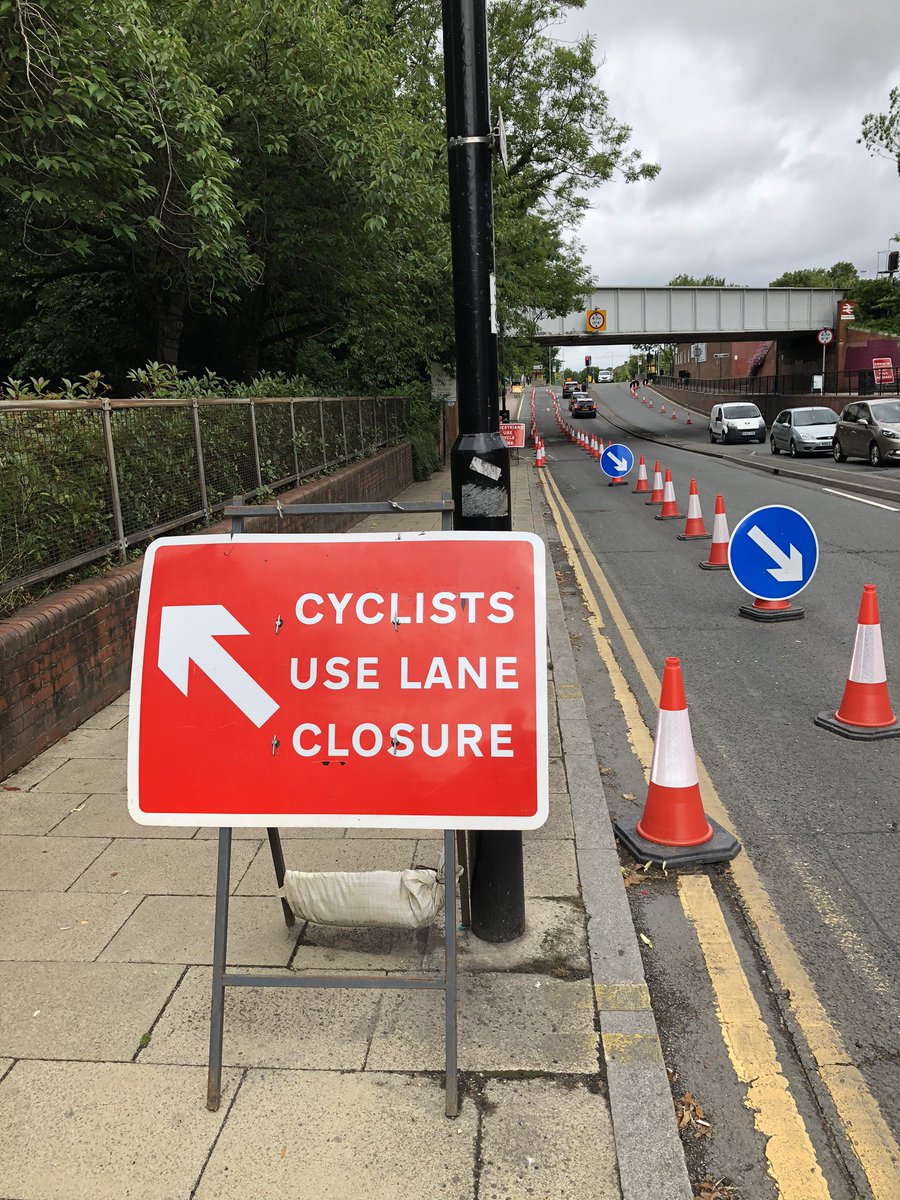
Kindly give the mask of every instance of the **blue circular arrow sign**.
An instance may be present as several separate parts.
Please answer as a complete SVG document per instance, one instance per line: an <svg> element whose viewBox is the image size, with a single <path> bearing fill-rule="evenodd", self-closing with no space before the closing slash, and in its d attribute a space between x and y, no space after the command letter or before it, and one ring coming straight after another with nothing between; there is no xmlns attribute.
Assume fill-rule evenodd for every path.
<svg viewBox="0 0 900 1200"><path fill-rule="evenodd" d="M610 444L604 450L600 459L600 467L609 478L622 478L630 472L634 464L634 456L631 450L624 444Z"/></svg>
<svg viewBox="0 0 900 1200"><path fill-rule="evenodd" d="M773 505L754 510L742 519L732 533L728 549L728 564L733 577L740 587L755 598L767 600L788 599L803 590L811 580L817 567L819 550L815 532L809 521L799 512L787 506Z"/></svg>

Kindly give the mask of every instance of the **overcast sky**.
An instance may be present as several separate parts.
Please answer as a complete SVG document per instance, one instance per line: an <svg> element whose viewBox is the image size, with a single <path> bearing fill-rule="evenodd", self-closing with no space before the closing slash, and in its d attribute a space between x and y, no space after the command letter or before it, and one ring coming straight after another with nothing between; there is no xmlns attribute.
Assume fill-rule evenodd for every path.
<svg viewBox="0 0 900 1200"><path fill-rule="evenodd" d="M887 111L890 87L900 85L900 2L896 0L756 0L751 4L734 0L591 0L554 32L563 40L590 31L604 61L596 77L614 116L632 127L632 144L663 168L655 181L635 184L609 183L591 194L591 209L577 233L591 271L602 285L663 285L677 273L723 275L728 282L762 287L784 271L848 260L873 277L878 255L900 229L900 180L895 163L872 156L856 142L865 113Z"/></svg>

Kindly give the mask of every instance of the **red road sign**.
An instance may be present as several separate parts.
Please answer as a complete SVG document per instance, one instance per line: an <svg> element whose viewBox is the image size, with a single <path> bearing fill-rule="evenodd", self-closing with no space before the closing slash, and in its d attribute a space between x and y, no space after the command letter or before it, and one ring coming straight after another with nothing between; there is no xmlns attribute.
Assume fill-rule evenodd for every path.
<svg viewBox="0 0 900 1200"><path fill-rule="evenodd" d="M876 383L883 384L890 384L894 382L894 371L891 357L873 357L872 361Z"/></svg>
<svg viewBox="0 0 900 1200"><path fill-rule="evenodd" d="M524 448L525 444L525 423L501 423L499 427L499 431L507 447L512 448Z"/></svg>
<svg viewBox="0 0 900 1200"><path fill-rule="evenodd" d="M129 812L140 823L174 825L532 828L545 822L548 800L544 546L534 534L434 533L356 535L213 535L159 539L147 550L140 591L133 663L128 766Z"/></svg>

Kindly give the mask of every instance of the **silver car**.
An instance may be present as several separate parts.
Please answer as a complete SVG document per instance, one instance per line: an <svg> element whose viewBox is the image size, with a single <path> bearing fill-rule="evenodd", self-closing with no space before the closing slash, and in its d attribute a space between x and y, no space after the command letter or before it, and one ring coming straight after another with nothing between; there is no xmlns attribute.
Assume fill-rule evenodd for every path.
<svg viewBox="0 0 900 1200"><path fill-rule="evenodd" d="M799 407L784 410L777 415L770 429L770 445L773 455L785 450L793 457L809 453L830 453L838 419L837 415L833 410L823 407Z"/></svg>

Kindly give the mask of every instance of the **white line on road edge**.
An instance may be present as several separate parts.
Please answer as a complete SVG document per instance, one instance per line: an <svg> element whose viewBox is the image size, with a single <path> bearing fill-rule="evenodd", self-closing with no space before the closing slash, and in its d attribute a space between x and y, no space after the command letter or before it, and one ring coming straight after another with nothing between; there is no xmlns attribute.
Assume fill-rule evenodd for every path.
<svg viewBox="0 0 900 1200"><path fill-rule="evenodd" d="M823 487L821 490L827 493L839 496L891 511L896 512L900 511L898 508L893 506L827 487Z"/></svg>

